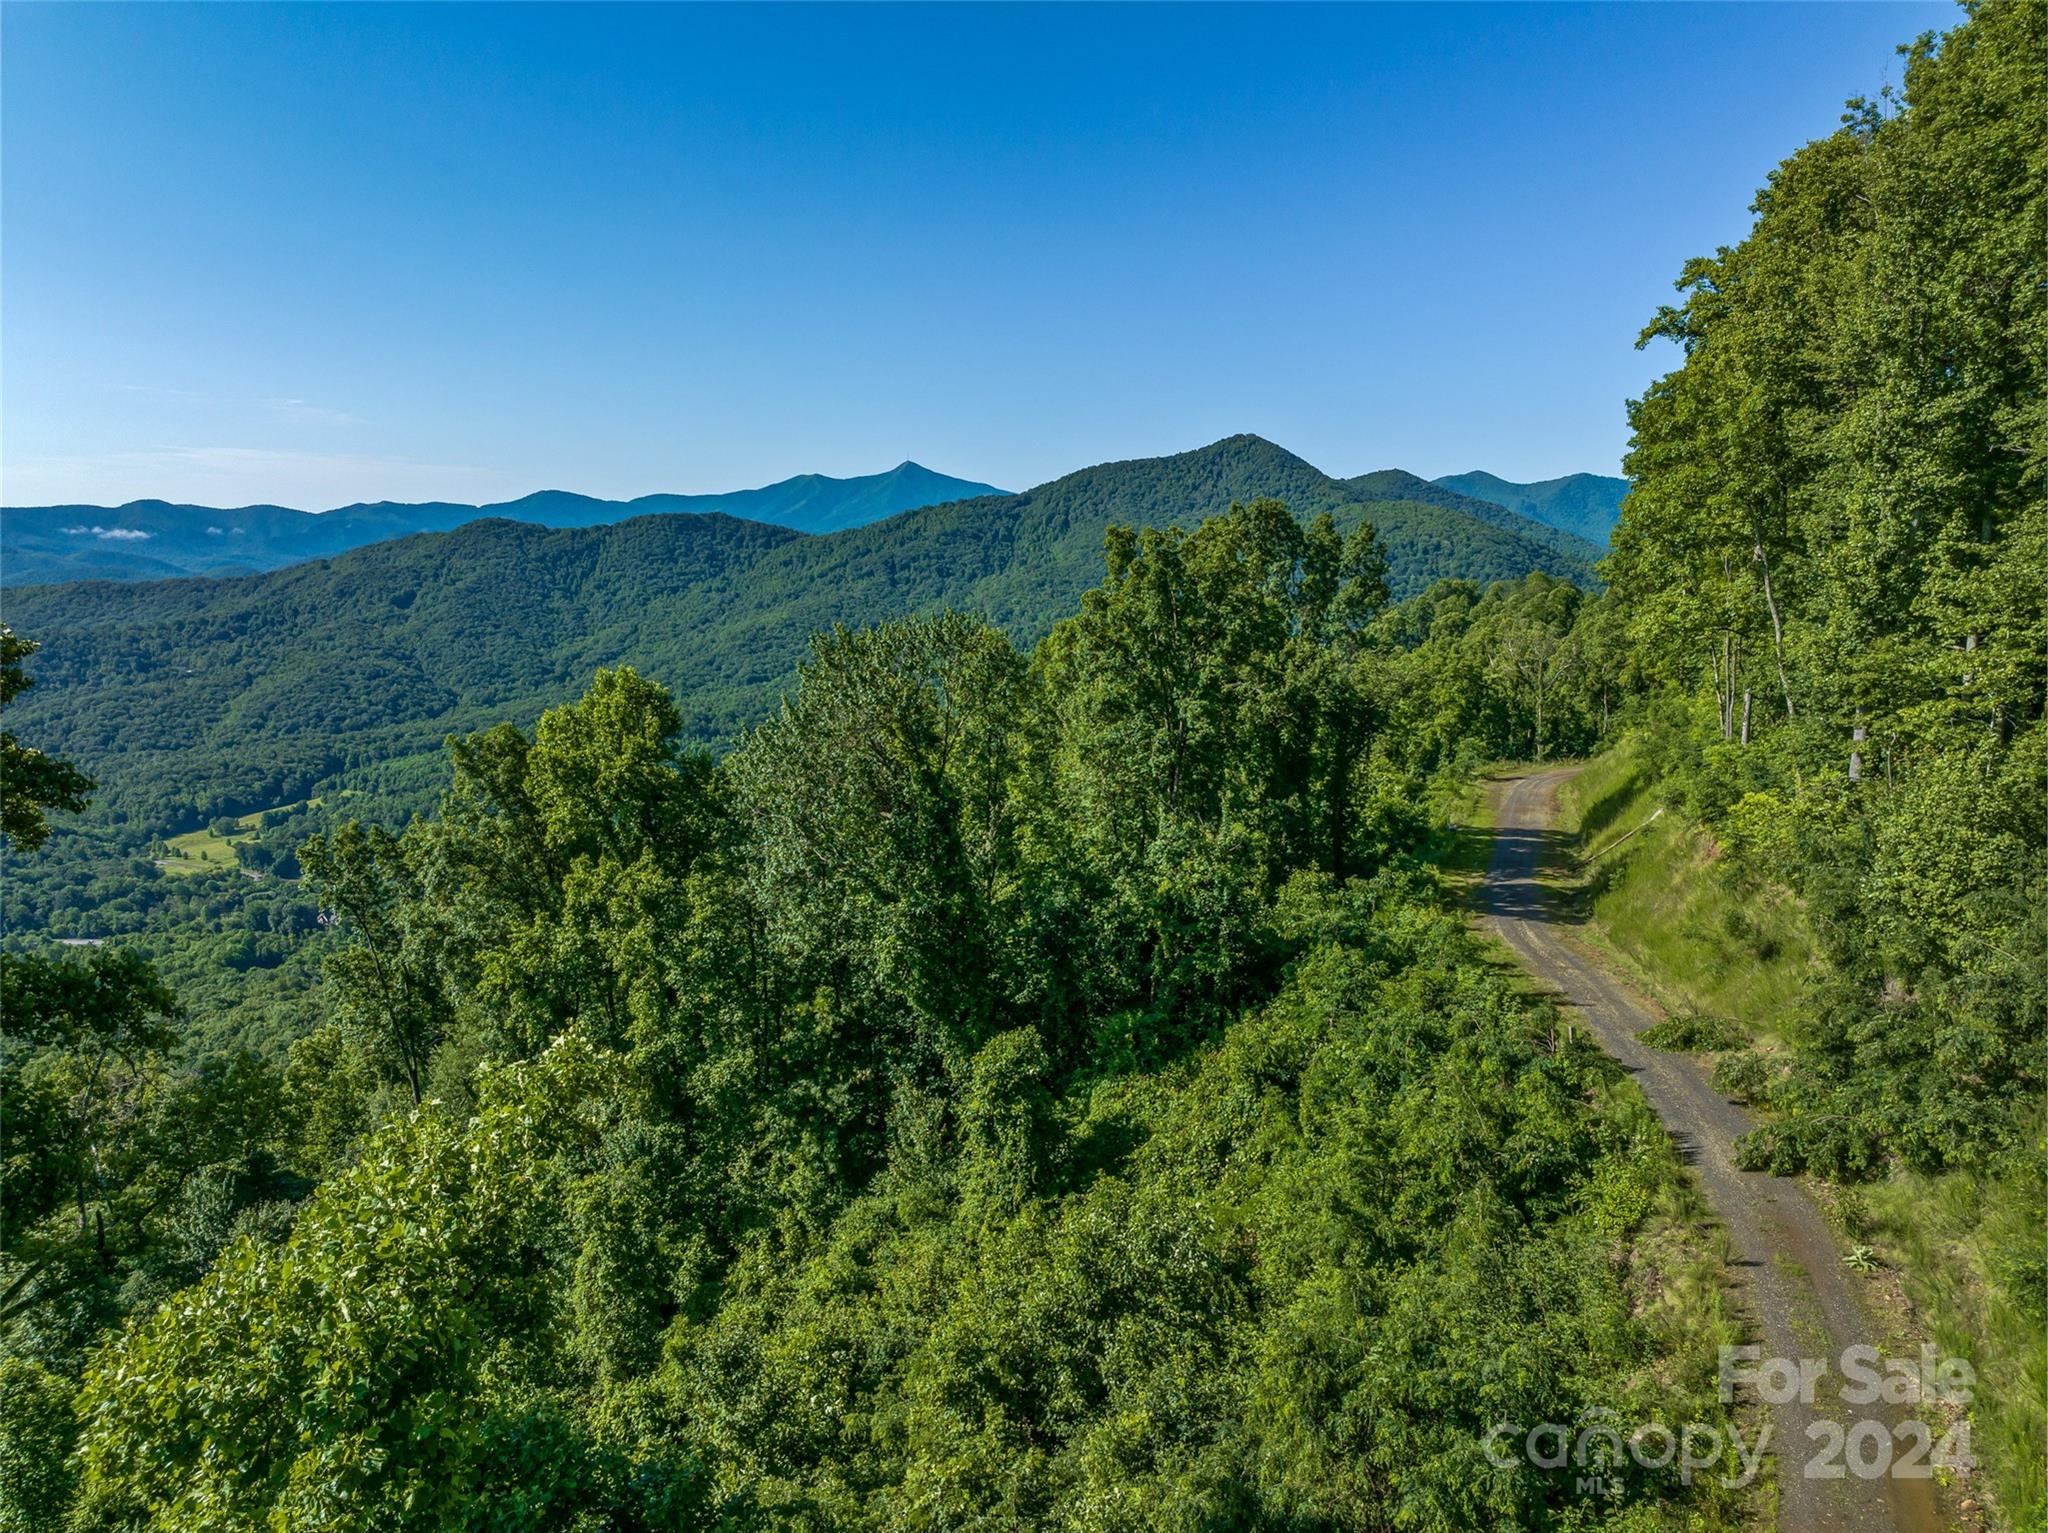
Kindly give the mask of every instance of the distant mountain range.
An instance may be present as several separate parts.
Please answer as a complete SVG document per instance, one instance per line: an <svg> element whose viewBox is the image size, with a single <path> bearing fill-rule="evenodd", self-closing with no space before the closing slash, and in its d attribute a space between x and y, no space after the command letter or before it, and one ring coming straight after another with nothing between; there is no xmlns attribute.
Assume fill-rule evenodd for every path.
<svg viewBox="0 0 2048 1533"><path fill-rule="evenodd" d="M1428 481L1402 470L1382 470L1339 481L1362 502L1370 504L1393 501L1431 506L1454 511L1504 531L1520 539L1548 547L1561 557L1585 561L1596 559L1606 552L1606 533L1594 539L1557 526L1544 517L1514 510L1500 503L1460 492L1443 481Z"/></svg>
<svg viewBox="0 0 2048 1533"><path fill-rule="evenodd" d="M427 793L444 735L508 718L528 724L542 708L579 694L597 667L629 662L673 689L694 737L718 743L768 712L816 632L947 606L984 613L1029 644L1101 580L1104 530L1112 523L1193 527L1234 500L1274 494L1304 517L1326 510L1346 529L1370 519L1388 551L1395 593L1412 594L1445 575L1487 582L1540 570L1589 582L1597 545L1397 471L1338 481L1265 439L1239 435L1190 453L1097 465L1020 494L958 499L820 537L724 515L643 515L609 525L557 528L497 517L247 577L34 585L9 591L6 617L18 632L42 642L35 687L9 707L10 728L73 758L100 780L103 800L138 823L179 828L376 779L382 790Z"/></svg>
<svg viewBox="0 0 2048 1533"><path fill-rule="evenodd" d="M557 528L589 527L649 514L717 513L814 534L837 532L931 504L1005 493L991 485L947 476L907 461L884 473L841 479L811 473L755 489L713 494L656 494L619 502L552 490L497 504L362 502L317 514L268 504L226 509L144 500L112 508L80 505L12 508L0 512L0 581L13 585L81 579L149 579L180 575L224 575L260 572L415 533L447 531L480 519L499 518Z"/></svg>
<svg viewBox="0 0 2048 1533"><path fill-rule="evenodd" d="M648 514L721 514L818 535L864 526L913 509L1007 493L987 484L948 476L907 461L884 473L841 479L809 473L755 489L712 494L655 494L618 502L550 489L500 504L361 502L317 514L268 504L222 509L144 499L115 507L76 505L0 509L0 583L11 586L89 579L139 580L188 575L234 575L262 572L415 533L448 531L478 520L504 519L560 529L605 525ZM1530 522L1604 548L1628 481L1585 473L1524 485L1478 471L1429 481L1400 470L1384 470L1341 481L1359 502L1401 502L1455 509L1523 537L1546 541ZM1550 540L1552 549L1576 555L1584 552Z"/></svg>
<svg viewBox="0 0 2048 1533"><path fill-rule="evenodd" d="M1466 497L1489 502L1602 546L1607 544L1629 486L1627 479L1583 473L1532 483L1514 483L1481 470L1439 478L1433 483Z"/></svg>

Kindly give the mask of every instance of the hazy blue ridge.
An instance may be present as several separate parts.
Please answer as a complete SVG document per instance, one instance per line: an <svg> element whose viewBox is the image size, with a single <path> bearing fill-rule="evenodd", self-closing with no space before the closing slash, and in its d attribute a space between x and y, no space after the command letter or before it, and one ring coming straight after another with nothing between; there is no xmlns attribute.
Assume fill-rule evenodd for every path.
<svg viewBox="0 0 2048 1533"><path fill-rule="evenodd" d="M811 473L762 487L718 494L655 494L620 502L549 489L501 504L361 502L317 514L269 504L224 509L143 499L117 507L70 505L0 509L0 582L13 586L83 579L137 580L179 575L232 575L266 571L416 533L449 531L480 519L499 518L561 529L605 525L648 514L718 513L815 534L839 531L939 502L1006 493L988 484L946 476L907 461L884 473L841 479Z"/></svg>
<svg viewBox="0 0 2048 1533"><path fill-rule="evenodd" d="M1347 490L1368 506L1391 502L1436 507L1500 529L1525 543L1548 550L1553 557L1589 567L1605 554L1605 533L1597 542L1491 500L1481 499L1398 469L1377 471L1342 481Z"/></svg>
<svg viewBox="0 0 2048 1533"><path fill-rule="evenodd" d="M541 526L534 515L491 517L250 576L32 585L10 591L7 616L17 631L42 642L35 687L14 704L24 736L93 763L104 801L158 825L300 799L339 777L353 782L381 762L433 754L447 733L510 718L529 723L541 708L578 695L598 667L629 662L673 689L694 738L717 743L768 713L815 633L947 606L984 613L1029 644L1101 580L1104 531L1113 523L1192 528L1233 501L1274 494L1305 518L1326 510L1346 529L1370 519L1387 550L1394 593L1412 595L1439 578L1518 579L1534 568L1590 584L1590 548L1504 509L1373 498L1266 440L1241 435L1189 453L1093 466L1022 493L950 501L819 536L727 515L643 515L595 526ZM606 504L553 496L540 511L550 518L607 515ZM1409 489L1414 476L1366 476L1373 491Z"/></svg>
<svg viewBox="0 0 2048 1533"><path fill-rule="evenodd" d="M1605 548L1620 513L1620 505L1629 488L1628 479L1584 473L1530 483L1511 482L1481 470L1437 478L1435 485L1463 496L1493 502L1509 510Z"/></svg>

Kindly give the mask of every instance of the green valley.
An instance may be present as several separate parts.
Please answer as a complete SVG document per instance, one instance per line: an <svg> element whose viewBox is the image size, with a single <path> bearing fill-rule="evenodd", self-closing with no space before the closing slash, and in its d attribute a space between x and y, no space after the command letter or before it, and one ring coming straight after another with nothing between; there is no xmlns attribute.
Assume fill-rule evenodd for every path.
<svg viewBox="0 0 2048 1533"><path fill-rule="evenodd" d="M1595 551L1490 507L1408 501L1334 481L1268 442L1244 436L1176 457L1097 466L1023 494L945 504L819 539L720 515L644 517L589 529L550 529L502 520L391 542L250 579L27 588L10 594L10 622L50 641L21 717L52 748L92 759L106 806L137 829L184 832L219 817L313 795L336 783L392 795L400 816L432 802L432 773L405 764L435 757L443 736L503 718L529 721L603 664L629 663L673 688L692 739L721 744L770 711L814 633L942 607L984 613L1024 643L1034 641L1092 582L1109 525L1190 526L1239 499L1276 495L1304 519L1328 510L1342 529L1373 522L1399 595L1447 575L1486 583L1540 569L1586 581Z"/></svg>
<svg viewBox="0 0 2048 1533"><path fill-rule="evenodd" d="M1627 406L1626 479L1329 474L1258 435L1081 469L1024 491L924 500L936 475L782 482L748 515L580 499L378 540L252 573L8 585L0 645L0 1533L1471 1533L2048 1533L2048 4L1983 0L1903 49L1897 82L1777 164L1734 231L1638 316L1664 367ZM212 28L285 27L264 92L349 104L346 176L329 168L313 218L248 133L168 138L261 200L267 239L316 222L363 285L239 267L256 296L204 321L265 356L337 310L328 378L419 346L393 404L428 411L451 334L474 335L479 410L430 463L384 457L385 427L251 383L118 384L66 359L9 402L64 475L58 415L319 427L323 451L175 446L122 462L185 475L459 475L465 445L534 428L533 383L587 465L654 424L702 455L763 411L836 447L925 395L987 390L948 440L970 457L1010 369L1149 442L1159 419L1371 423L1350 323L1397 335L1437 268L1467 356L1503 356L1476 282L1536 336L1588 285L1569 254L1427 243L1411 218L1377 308L1348 241L1225 238L1212 193L1295 192L1326 123L1473 132L1487 173L1394 202L1402 155L1327 201L1494 210L1503 178L1575 197L1533 115L1483 115L1556 32L1731 88L1718 122L1760 111L1767 73L1744 28L1837 28L1842 12L1517 11L1483 50L1463 10L1374 11L1368 90L1350 10L1083 13L1115 80L1036 62L1030 93L960 38L1026 46L1003 9L821 12L582 7L152 11L45 7L8 23L82 84ZM57 133L41 81L7 78L43 193L103 151L102 122ZM639 293L557 378L595 309L565 271L585 238L604 277ZM1220 414L1174 379L1227 355L1274 412ZM407 211L403 241L350 224L352 177ZM1326 264L1362 307L1286 323ZM945 259L970 248L1004 272L1000 305ZM1495 381L1448 362L1465 432ZM394 57L432 63L432 92L384 92ZM1371 359L1402 390L1425 371L1415 346ZM1532 401L1513 429L1533 465L1552 417ZM166 221L163 293L196 250ZM511 202L519 238L468 243ZM1604 102L1555 68L1572 118ZM1500 75L1416 64L1474 50ZM921 74L873 68L882 36ZM755 335L800 333L804 366ZM1167 361L1121 371L1135 336Z"/></svg>

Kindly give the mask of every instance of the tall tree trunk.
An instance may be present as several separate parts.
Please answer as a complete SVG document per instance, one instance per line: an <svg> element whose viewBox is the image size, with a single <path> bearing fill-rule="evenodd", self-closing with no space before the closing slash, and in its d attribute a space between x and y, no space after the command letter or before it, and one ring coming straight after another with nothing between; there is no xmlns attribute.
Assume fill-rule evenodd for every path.
<svg viewBox="0 0 2048 1533"><path fill-rule="evenodd" d="M1720 725L1724 742L1733 737L1737 655L1736 642L1732 634L1724 634L1722 649L1722 686L1720 690Z"/></svg>
<svg viewBox="0 0 2048 1533"><path fill-rule="evenodd" d="M1740 742L1745 748L1750 742L1751 691L1745 689L1743 693L1741 723Z"/></svg>
<svg viewBox="0 0 2048 1533"><path fill-rule="evenodd" d="M1788 719L1796 717L1792 696L1790 692L1784 661L1783 624L1773 590L1769 562L1760 539L1754 544L1754 557L1761 570L1763 592L1772 625L1775 664Z"/></svg>
<svg viewBox="0 0 2048 1533"><path fill-rule="evenodd" d="M1859 709L1856 722L1852 728L1852 742L1848 768L1848 780L1853 783L1861 782L1863 764L1861 747L1867 738L1867 729L1861 721L1862 717Z"/></svg>

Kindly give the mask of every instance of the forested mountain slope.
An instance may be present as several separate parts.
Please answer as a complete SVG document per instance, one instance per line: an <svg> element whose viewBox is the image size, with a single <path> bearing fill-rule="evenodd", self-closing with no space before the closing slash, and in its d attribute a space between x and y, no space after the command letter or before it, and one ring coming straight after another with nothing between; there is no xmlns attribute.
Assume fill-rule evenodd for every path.
<svg viewBox="0 0 2048 1533"><path fill-rule="evenodd" d="M1301 517L1330 510L1344 529L1369 519L1378 528L1397 595L1449 574L1486 582L1539 569L1587 579L1586 563L1531 523L1524 533L1452 507L1358 497L1302 460L1257 437L1240 436L1188 454L1094 466L1026 493L947 503L818 539L720 516L643 517L610 526L555 530L501 519L372 546L334 559L241 579L76 584L11 592L8 621L44 642L40 686L19 704L23 721L54 747L92 762L108 802L146 823L175 829L303 798L341 771L435 750L446 732L500 717L526 718L569 695L597 665L629 662L673 688L692 737L717 742L764 715L816 632L944 606L984 613L1023 642L1033 641L1095 581L1110 524L1191 526L1235 501L1273 494Z"/></svg>
<svg viewBox="0 0 2048 1533"><path fill-rule="evenodd" d="M1518 540L1544 548L1554 560L1589 568L1605 553L1605 530L1596 541L1537 518L1533 512L1510 508L1502 503L1461 492L1401 470L1381 470L1341 481L1346 490L1367 506L1399 508L1374 514L1377 521L1419 530L1424 526L1445 524L1445 512L1489 525ZM1431 507L1440 514L1435 518L1422 516L1419 507ZM1556 573L1564 572L1546 564L1530 566ZM1587 583L1583 573L1573 577ZM1460 578L1475 578L1459 571Z"/></svg>
<svg viewBox="0 0 2048 1533"><path fill-rule="evenodd" d="M0 645L8 840L46 865L92 836L134 855L91 869L66 917L181 884L204 891L145 936L167 949L205 939L325 977L236 1033L124 940L67 953L10 929L1 950L0 1523L35 1527L847 1529L1729 1530L1783 1517L1796 1440L1763 1478L1620 1451L1636 1423L1745 1427L1716 1374L1743 1330L1664 1133L1585 1030L1514 986L1474 943L1428 864L1458 855L1432 814L1485 761L1624 746L1632 779L1587 804L1593 911L1662 843L1671 878L1712 885L1671 924L1713 963L1792 957L1752 1015L1676 1015L1637 1043L1712 1056L1715 1091L1749 1104L1742 1165L1832 1182L1855 1274L1903 1325L1977 1384L1934 1423L1976 1428L1977 1469L1925 1457L1974 1529L2031 1533L2043 1526L2048 1287L2040 1243L2048 1050L2048 552L2047 7L1990 0L1909 51L1902 87L1777 168L1747 238L1685 265L1678 302L1650 319L1675 365L1632 404L1629 501L1597 594L1540 573L1490 587L1449 579L1390 606L1370 520L1412 589L1438 527L1476 566L1527 537L1381 475L1349 488L1253 437L819 538L728 519L659 517L565 532L496 521L257 578L28 589L7 614L50 648ZM304 877L156 876L139 812L197 815L282 769L343 781L297 848ZM58 749L106 786L97 820L53 819L85 790L29 747ZM1671 812L1610 858L1642 790ZM833 617L890 621L822 637L792 686L788 658ZM1512 1473L1496 1458L1502 1424L1573 1423L1532 1432ZM784 693L721 757L696 743ZM467 722L494 725L430 757L396 755ZM404 829L374 822L402 801L439 806ZM612 660L646 655L672 691Z"/></svg>
<svg viewBox="0 0 2048 1533"><path fill-rule="evenodd" d="M1434 484L1465 496L1487 501L1604 547L1620 514L1621 503L1630 486L1625 478L1581 473L1544 481L1516 483L1482 471L1440 477Z"/></svg>
<svg viewBox="0 0 2048 1533"><path fill-rule="evenodd" d="M402 832L346 824L302 846L307 888L334 920L314 1020L279 1058L183 1047L172 997L130 949L0 954L11 1032L0 1070L10 1114L0 1241L0 1525L185 1533L189 1528L815 1530L1313 1528L1738 1529L1753 1491L1615 1452L1598 1499L1575 1495L1581 1464L1491 1468L1480 1447L1506 1422L1652 1419L1734 1425L1712 1388L1707 1232L1688 1215L1675 1157L1619 1071L1490 963L1417 859L1432 831L1419 802L1430 736L1391 707L1441 709L1444 690L1406 685L1411 664L1558 633L1578 593L1539 574L1513 588L1441 590L1419 650L1380 630L1386 590L1376 549L1268 499L1177 532L1116 537L1102 578L1031 653L966 615L912 618L822 640L784 706L719 763L689 746L669 695L628 668L600 670L579 700L454 743L439 812ZM1476 685L1463 700L1482 719L1520 701Z"/></svg>
<svg viewBox="0 0 2048 1533"><path fill-rule="evenodd" d="M83 579L149 579L181 574L238 574L274 569L409 534L450 530L480 519L500 518L552 527L587 527L653 514L723 514L813 533L837 531L938 502L1002 493L989 485L943 475L908 461L885 473L841 479L811 473L755 489L713 494L654 494L627 501L606 500L560 491L544 491L499 504L364 502L317 514L267 504L227 509L142 500L115 507L77 505L9 508L0 513L0 579L13 586Z"/></svg>
<svg viewBox="0 0 2048 1533"><path fill-rule="evenodd" d="M1607 611L1644 696L1631 755L1642 785L1700 829L1709 851L1694 860L1732 939L1768 956L1770 903L1789 890L1817 960L1790 1003L1720 1041L1715 1079L1764 1115L1742 1150L1749 1166L1853 1184L1876 1219L1851 1226L1893 1258L1936 1343L1977 1370L1977 1436L1991 1527L2039 1529L2048 1515L2048 1281L2042 1268L2043 1098L2048 1078L2048 472L2048 137L2048 7L1994 0L1908 49L1902 90L1851 103L1840 131L1802 147L1771 174L1747 237L1684 265L1676 301L1652 317L1644 338L1674 341L1684 360L1631 405L1630 495L1613 539Z"/></svg>

